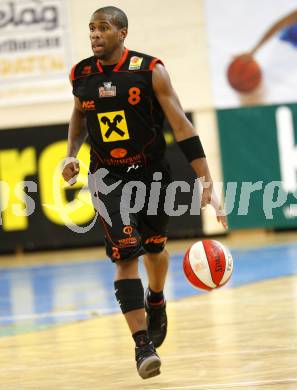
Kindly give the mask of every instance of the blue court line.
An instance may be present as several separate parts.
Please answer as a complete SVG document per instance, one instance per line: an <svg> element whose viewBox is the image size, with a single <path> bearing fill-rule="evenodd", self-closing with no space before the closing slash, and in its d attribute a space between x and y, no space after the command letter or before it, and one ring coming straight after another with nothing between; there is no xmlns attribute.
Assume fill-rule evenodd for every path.
<svg viewBox="0 0 297 390"><path fill-rule="evenodd" d="M36 265L28 267L6 268L0 266L0 336L35 329L41 329L55 324L87 319L95 315L105 314L119 311L118 305L114 297L113 286L114 265L108 259L102 260L46 265ZM231 250L234 260L234 271L231 279L224 288L232 288L264 280L297 274L297 243L279 245L249 249L235 249ZM183 275L182 265L183 253L176 253L171 256L171 262L165 292L168 300L176 300L193 295L204 294L190 286ZM140 268L144 286L147 282L143 265L141 261Z"/></svg>

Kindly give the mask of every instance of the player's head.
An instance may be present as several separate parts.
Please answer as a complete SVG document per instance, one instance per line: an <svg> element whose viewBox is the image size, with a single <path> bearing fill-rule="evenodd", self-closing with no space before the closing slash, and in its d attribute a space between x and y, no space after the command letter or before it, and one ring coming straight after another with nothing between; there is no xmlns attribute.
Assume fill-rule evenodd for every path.
<svg viewBox="0 0 297 390"><path fill-rule="evenodd" d="M95 56L96 56L100 59L105 60L109 58L115 49L123 46L128 30L128 20L126 14L119 8L111 6L107 6L98 9L93 13L89 24L91 44Z"/></svg>

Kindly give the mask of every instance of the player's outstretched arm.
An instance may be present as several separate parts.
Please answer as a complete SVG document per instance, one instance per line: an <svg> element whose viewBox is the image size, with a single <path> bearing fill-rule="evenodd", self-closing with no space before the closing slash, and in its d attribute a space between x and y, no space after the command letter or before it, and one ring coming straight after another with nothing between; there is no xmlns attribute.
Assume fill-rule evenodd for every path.
<svg viewBox="0 0 297 390"><path fill-rule="evenodd" d="M293 24L297 23L297 10L294 10L294 11L278 20L269 28L257 43L252 49L250 52L251 55L255 54L256 51L267 41L276 33L285 28L288 27Z"/></svg>
<svg viewBox="0 0 297 390"><path fill-rule="evenodd" d="M75 160L68 163L66 160L62 173L62 175L65 181L72 185L76 182L76 178L79 172L79 162L76 158L81 146L85 140L87 135L87 132L84 113L79 100L76 96L74 99L74 104L72 114L70 119L68 132L68 136L67 157L71 157L75 159Z"/></svg>
<svg viewBox="0 0 297 390"><path fill-rule="evenodd" d="M246 61L251 60L251 59L254 55L266 42L278 32L283 29L297 23L297 10L294 10L294 11L287 15L279 19L269 27L253 47L252 49L246 52L241 53L235 56L235 58L241 58Z"/></svg>
<svg viewBox="0 0 297 390"><path fill-rule="evenodd" d="M157 64L153 71L153 88L156 96L173 130L174 135L182 150L186 155L194 170L198 178L203 178L204 182L209 184L204 187L201 200L201 208L205 207L207 204L211 204L215 208L217 215L217 220L227 229L227 223L226 218L218 201L218 199L213 189L213 183L206 159L203 150L200 140L193 126L186 116L183 110L177 95L172 86L168 73L162 64Z"/></svg>

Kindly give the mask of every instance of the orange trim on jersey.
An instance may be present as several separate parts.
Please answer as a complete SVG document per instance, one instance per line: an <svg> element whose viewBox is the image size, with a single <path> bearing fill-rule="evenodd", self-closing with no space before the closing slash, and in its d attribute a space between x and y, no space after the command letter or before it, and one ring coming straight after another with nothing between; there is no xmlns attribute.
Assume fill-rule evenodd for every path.
<svg viewBox="0 0 297 390"><path fill-rule="evenodd" d="M103 69L99 60L100 59L97 59L96 64L98 69L100 73L103 73Z"/></svg>
<svg viewBox="0 0 297 390"><path fill-rule="evenodd" d="M75 69L77 65L76 63L72 68L70 73L70 77L71 81L74 81L75 79Z"/></svg>
<svg viewBox="0 0 297 390"><path fill-rule="evenodd" d="M117 72L124 63L126 61L128 54L129 51L126 47L125 50L121 58L118 63L113 70L115 72Z"/></svg>
<svg viewBox="0 0 297 390"><path fill-rule="evenodd" d="M160 59L156 58L154 58L151 62L149 66L149 70L150 70L152 71L157 63L159 63L163 65L164 67L164 64Z"/></svg>
<svg viewBox="0 0 297 390"><path fill-rule="evenodd" d="M98 72L91 72L93 73L85 74L81 75L76 77L76 79L83 78L84 77L88 77L95 74L98 74Z"/></svg>
<svg viewBox="0 0 297 390"><path fill-rule="evenodd" d="M97 152L93 147L91 151L94 153L95 153L95 154L101 162L102 164L103 162L103 160L98 152ZM98 168L99 162L97 162L97 164L95 168L96 171Z"/></svg>
<svg viewBox="0 0 297 390"><path fill-rule="evenodd" d="M145 166L147 166L147 158L145 154L145 150L148 146L154 142L156 138L156 134L154 134L152 138L145 144L141 152L142 155L145 163Z"/></svg>

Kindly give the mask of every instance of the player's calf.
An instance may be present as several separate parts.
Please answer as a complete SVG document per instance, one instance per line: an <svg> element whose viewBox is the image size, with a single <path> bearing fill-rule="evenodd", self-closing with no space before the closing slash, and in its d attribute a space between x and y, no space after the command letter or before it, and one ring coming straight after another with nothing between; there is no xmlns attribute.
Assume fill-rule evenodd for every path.
<svg viewBox="0 0 297 390"><path fill-rule="evenodd" d="M125 316L131 331L136 324L139 314L139 309L144 309L144 290L140 279L122 279L114 282L115 292L116 298L120 305L122 312ZM142 330L141 327L141 320L139 323L140 329L133 333L133 338L135 342L135 354L137 369L140 376L144 379L146 379L160 374L160 370L161 362L159 357L156 352L153 344L149 337L146 327L145 318L143 313L143 319Z"/></svg>

